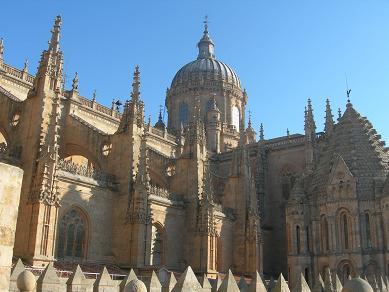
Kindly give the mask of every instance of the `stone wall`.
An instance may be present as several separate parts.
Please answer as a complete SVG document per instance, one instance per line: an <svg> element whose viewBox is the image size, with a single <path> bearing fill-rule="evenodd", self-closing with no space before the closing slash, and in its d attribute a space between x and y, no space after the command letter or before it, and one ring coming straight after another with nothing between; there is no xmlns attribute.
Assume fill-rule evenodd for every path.
<svg viewBox="0 0 389 292"><path fill-rule="evenodd" d="M20 196L20 191L22 182L23 172L20 168L0 162L0 291L7 291L9 284L9 278L12 262L13 251L15 236L17 218Z"/></svg>

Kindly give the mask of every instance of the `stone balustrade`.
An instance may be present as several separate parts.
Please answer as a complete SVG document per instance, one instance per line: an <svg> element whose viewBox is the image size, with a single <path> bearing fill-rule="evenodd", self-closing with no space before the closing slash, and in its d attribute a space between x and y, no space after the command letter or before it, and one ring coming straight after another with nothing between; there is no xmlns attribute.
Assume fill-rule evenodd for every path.
<svg viewBox="0 0 389 292"><path fill-rule="evenodd" d="M96 180L108 182L113 182L115 179L114 175L110 174L88 167L84 165L80 165L67 160L61 159L58 163L58 168L61 170L74 174L82 176L91 178Z"/></svg>
<svg viewBox="0 0 389 292"><path fill-rule="evenodd" d="M317 291L328 292L353 291L349 287L363 286L366 289L357 291L373 291L370 284L365 280L358 277L346 281L344 289L336 275L326 274L324 282L320 274L311 290L302 273L298 280L293 286L293 288L289 288L288 284L281 273L277 280L264 281L257 271L251 278L242 277L238 280L229 269L227 274L222 276L219 274L216 279L208 279L205 275L197 277L189 265L177 280L175 274L163 268L158 272L160 276L153 270L150 277L138 277L134 271L130 270L129 274L124 277L124 279L116 280L110 275L105 267L95 279L87 278L78 264L72 273L67 277L58 277L59 273L55 269L51 262L40 275L36 276L29 270L25 268L21 260L19 260L11 272L9 291L33 291L37 292L50 291L73 291L138 292L238 292L242 291L249 292L304 292ZM388 291L385 282L381 276L381 281L379 281L374 290L379 292Z"/></svg>

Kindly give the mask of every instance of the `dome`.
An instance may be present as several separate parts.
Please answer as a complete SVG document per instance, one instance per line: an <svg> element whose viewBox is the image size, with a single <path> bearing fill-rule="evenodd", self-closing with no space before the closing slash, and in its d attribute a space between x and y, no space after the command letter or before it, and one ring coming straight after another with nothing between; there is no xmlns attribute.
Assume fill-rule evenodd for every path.
<svg viewBox="0 0 389 292"><path fill-rule="evenodd" d="M358 277L359 278L353 278L347 281L344 286L342 290L342 292L373 292L373 290L371 286L367 281L362 279Z"/></svg>
<svg viewBox="0 0 389 292"><path fill-rule="evenodd" d="M178 71L173 79L171 86L172 88L186 83L191 80L197 81L210 80L222 81L241 88L239 78L232 68L223 62L216 60L214 50L214 44L208 33L208 28L207 21L205 21L205 27L203 35L197 45L199 50L197 60L191 62L185 65Z"/></svg>
<svg viewBox="0 0 389 292"><path fill-rule="evenodd" d="M190 80L217 80L226 82L234 85L240 88L240 82L239 78L235 72L226 64L213 58L201 58L189 63L184 66L178 71L173 79L171 86L172 87L188 82Z"/></svg>

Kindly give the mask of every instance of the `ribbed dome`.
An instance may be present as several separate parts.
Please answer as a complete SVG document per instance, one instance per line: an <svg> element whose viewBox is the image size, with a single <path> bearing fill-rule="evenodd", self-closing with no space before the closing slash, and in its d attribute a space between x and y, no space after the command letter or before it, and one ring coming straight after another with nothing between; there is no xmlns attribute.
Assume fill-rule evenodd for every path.
<svg viewBox="0 0 389 292"><path fill-rule="evenodd" d="M222 62L215 59L214 44L208 33L208 23L206 19L205 23L205 27L203 35L197 45L199 50L198 56L196 60L185 65L178 71L173 79L171 86L172 87L187 83L189 81L200 81L198 82L209 80L224 81L240 88L240 82L237 75L229 66Z"/></svg>
<svg viewBox="0 0 389 292"><path fill-rule="evenodd" d="M217 80L226 82L234 85L240 87L240 81L237 75L229 66L224 63L213 58L201 58L189 63L184 66L178 71L173 79L171 86L172 87L188 82L190 80L194 81L209 80Z"/></svg>

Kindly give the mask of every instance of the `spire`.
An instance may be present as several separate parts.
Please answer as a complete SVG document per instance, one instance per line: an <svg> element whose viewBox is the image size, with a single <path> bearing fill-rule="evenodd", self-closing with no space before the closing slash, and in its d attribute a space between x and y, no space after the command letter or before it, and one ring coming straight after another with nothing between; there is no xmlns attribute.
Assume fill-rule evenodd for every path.
<svg viewBox="0 0 389 292"><path fill-rule="evenodd" d="M326 102L326 109L325 114L326 112L325 121L325 127L324 129L326 134L330 135L333 131L334 124L332 112L329 99L327 97Z"/></svg>
<svg viewBox="0 0 389 292"><path fill-rule="evenodd" d="M59 49L60 32L62 21L61 22L61 17L62 16L58 15L55 20L54 26L51 32L52 32L51 41L50 39L49 46L49 50L53 50L53 52L59 52L60 48Z"/></svg>
<svg viewBox="0 0 389 292"><path fill-rule="evenodd" d="M260 141L263 141L264 139L264 132L263 123L261 123L260 126Z"/></svg>
<svg viewBox="0 0 389 292"><path fill-rule="evenodd" d="M213 59L215 58L214 49L214 44L209 35L208 30L208 18L209 17L205 16L203 37L202 37L197 45L199 49L198 59L204 59L209 58Z"/></svg>
<svg viewBox="0 0 389 292"><path fill-rule="evenodd" d="M310 131L311 133L315 133L316 129L316 127L313 115L313 110L310 97L309 99L308 97L308 104L305 110L305 132Z"/></svg>
<svg viewBox="0 0 389 292"><path fill-rule="evenodd" d="M338 109L338 122L341 118L342 114L340 107Z"/></svg>
<svg viewBox="0 0 389 292"><path fill-rule="evenodd" d="M43 51L40 61L37 75L34 81L34 90L30 91L30 96L34 96L37 92L37 91L50 89L48 90L56 91L57 89L62 90L63 82L63 56L59 46L61 23L61 17L57 16L55 20L54 25L51 31L51 39L47 50Z"/></svg>
<svg viewBox="0 0 389 292"><path fill-rule="evenodd" d="M132 91L131 96L133 100L139 100L140 96L140 90L139 92L140 82L140 74L139 67L138 64L135 68L135 70L133 76L133 81L132 86L133 90Z"/></svg>

